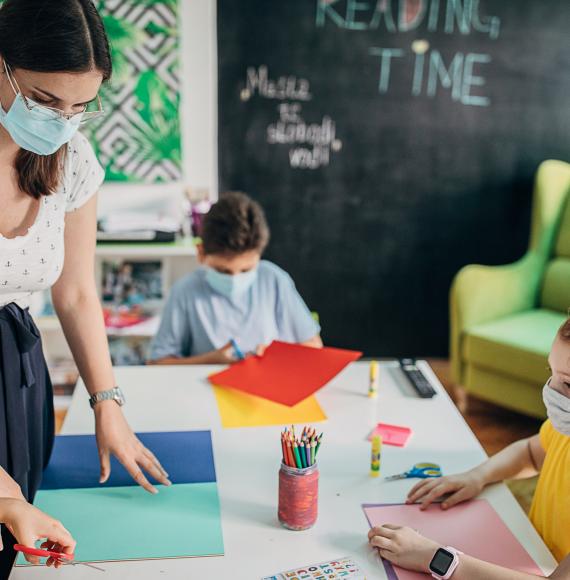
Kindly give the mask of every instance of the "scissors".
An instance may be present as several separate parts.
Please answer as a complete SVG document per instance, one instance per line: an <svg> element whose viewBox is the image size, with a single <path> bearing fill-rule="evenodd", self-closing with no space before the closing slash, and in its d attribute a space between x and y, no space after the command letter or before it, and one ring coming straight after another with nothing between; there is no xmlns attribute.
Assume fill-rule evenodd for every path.
<svg viewBox="0 0 570 580"><path fill-rule="evenodd" d="M409 478L419 478L423 479L430 478L438 478L442 476L441 468L438 464L432 463L416 463L409 471L385 478L385 481L392 481Z"/></svg>
<svg viewBox="0 0 570 580"><path fill-rule="evenodd" d="M69 554L62 552L29 547L18 544L14 544L14 549L25 554L34 555L44 558L53 558L65 565L84 565L95 569L104 572L103 569L88 563L82 562L74 562L74 554Z"/></svg>

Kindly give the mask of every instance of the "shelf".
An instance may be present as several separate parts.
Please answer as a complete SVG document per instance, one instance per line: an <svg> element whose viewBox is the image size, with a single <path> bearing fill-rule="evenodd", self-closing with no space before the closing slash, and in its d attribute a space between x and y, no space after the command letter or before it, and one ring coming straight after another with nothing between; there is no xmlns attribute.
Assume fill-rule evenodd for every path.
<svg viewBox="0 0 570 580"><path fill-rule="evenodd" d="M135 325L119 329L117 328L107 328L107 336L112 337L124 337L128 336L133 337L153 337L156 333L160 324L160 316L157 315Z"/></svg>
<svg viewBox="0 0 570 580"><path fill-rule="evenodd" d="M116 328L106 328L107 337L151 337L155 335L158 329L160 322L160 316L156 315L138 324L120 329ZM36 324L40 332L48 332L61 331L61 326L57 316L41 316L36 320Z"/></svg>
<svg viewBox="0 0 570 580"><path fill-rule="evenodd" d="M194 240L186 238L170 243L98 243L96 249L96 256L101 257L159 257L182 256L195 257L197 252Z"/></svg>

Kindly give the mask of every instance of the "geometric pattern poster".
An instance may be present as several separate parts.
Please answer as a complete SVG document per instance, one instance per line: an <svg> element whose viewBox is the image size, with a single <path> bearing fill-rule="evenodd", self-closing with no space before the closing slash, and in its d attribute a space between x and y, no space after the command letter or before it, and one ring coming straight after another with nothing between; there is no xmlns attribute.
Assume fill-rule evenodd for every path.
<svg viewBox="0 0 570 580"><path fill-rule="evenodd" d="M178 0L94 0L104 22L111 46L113 65L113 77L100 89L105 115L83 125L81 129L93 146L100 162L106 168L106 181L150 183L177 181L181 179L181 144L179 110L180 102Z"/></svg>

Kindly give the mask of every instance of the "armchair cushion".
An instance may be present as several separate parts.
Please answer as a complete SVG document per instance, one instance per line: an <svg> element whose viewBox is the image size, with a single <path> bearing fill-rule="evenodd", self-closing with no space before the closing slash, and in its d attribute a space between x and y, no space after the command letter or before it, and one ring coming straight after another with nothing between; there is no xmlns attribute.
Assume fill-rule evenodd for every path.
<svg viewBox="0 0 570 580"><path fill-rule="evenodd" d="M550 374L547 368L547 359L554 336L566 318L565 313L542 309L537 309L511 315L470 328L464 337L461 354L464 363L476 365L504 375L508 375L529 382L536 382L537 388L541 387Z"/></svg>
<svg viewBox="0 0 570 580"><path fill-rule="evenodd" d="M563 313L567 313L570 306L570 258L554 258L547 266L545 273L541 297L541 307L558 311Z"/></svg>

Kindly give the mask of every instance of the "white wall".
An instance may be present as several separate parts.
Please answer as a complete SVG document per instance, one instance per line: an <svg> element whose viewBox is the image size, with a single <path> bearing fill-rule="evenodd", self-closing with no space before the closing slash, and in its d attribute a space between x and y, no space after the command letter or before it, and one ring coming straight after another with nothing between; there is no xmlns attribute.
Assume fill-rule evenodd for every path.
<svg viewBox="0 0 570 580"><path fill-rule="evenodd" d="M99 216L114 210L144 206L178 204L183 190L187 187L207 190L213 200L217 198L217 69L215 0L179 0L181 39L180 45L181 113L183 176L183 182L164 185L108 184L103 185L99 201Z"/></svg>

